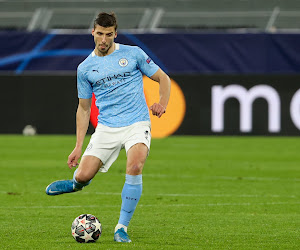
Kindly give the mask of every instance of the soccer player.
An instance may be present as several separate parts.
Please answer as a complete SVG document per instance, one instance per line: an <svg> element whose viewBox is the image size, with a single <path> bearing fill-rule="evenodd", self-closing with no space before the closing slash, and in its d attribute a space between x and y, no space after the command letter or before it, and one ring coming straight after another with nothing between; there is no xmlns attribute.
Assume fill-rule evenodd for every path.
<svg viewBox="0 0 300 250"><path fill-rule="evenodd" d="M149 112L143 91L142 75L144 74L160 84L159 89L160 99L149 108L154 116L160 117L165 113L170 94L170 79L151 59L143 50L138 47L115 43L114 40L117 36L117 22L114 13L100 13L94 22L94 28L92 32L95 44L95 50L78 66L77 75L77 85L79 102L76 117L76 146L69 156L67 164L70 168L78 166L71 180L56 181L47 186L46 191L47 195L57 195L79 191L89 184L98 171L106 173L118 156L121 149L125 148L127 156L125 183L121 194L122 202L119 220L115 228L114 240L118 242L131 242L127 232L127 228L140 198L142 193L142 171L149 152L151 139L151 129ZM92 96L94 92L96 99L96 105L99 109L98 124L83 155L79 165L78 162L82 152L83 142L88 128Z"/></svg>

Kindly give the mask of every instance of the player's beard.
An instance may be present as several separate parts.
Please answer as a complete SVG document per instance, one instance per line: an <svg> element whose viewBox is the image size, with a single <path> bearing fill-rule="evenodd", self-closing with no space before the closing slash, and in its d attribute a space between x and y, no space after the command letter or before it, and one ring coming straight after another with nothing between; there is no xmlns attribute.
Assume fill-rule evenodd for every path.
<svg viewBox="0 0 300 250"><path fill-rule="evenodd" d="M111 44L105 44L105 47L103 48L100 47L104 44L99 43L101 44L98 45L98 51L101 55L105 56L104 55L108 54L108 52L112 46L113 42L109 43Z"/></svg>

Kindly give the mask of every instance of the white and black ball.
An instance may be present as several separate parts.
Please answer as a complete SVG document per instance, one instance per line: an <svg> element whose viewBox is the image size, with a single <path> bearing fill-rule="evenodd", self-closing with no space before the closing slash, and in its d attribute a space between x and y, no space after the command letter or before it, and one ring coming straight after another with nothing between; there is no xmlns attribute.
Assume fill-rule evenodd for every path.
<svg viewBox="0 0 300 250"><path fill-rule="evenodd" d="M101 236L102 230L102 226L99 220L94 215L90 214L83 214L79 216L73 221L71 228L72 232L72 235L77 242L82 243L89 243L96 242L99 238Z"/></svg>

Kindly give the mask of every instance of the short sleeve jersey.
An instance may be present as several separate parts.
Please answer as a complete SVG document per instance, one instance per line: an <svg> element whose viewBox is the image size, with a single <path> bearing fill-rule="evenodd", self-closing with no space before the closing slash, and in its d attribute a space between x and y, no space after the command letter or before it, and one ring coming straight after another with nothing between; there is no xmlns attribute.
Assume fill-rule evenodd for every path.
<svg viewBox="0 0 300 250"><path fill-rule="evenodd" d="M143 50L136 46L129 46L116 43L114 52L104 57L97 56L93 51L78 67L77 76L78 98L88 99L92 97L93 92L96 98L96 105L99 110L98 123L111 127L124 127L140 121L150 121L149 113L144 94L143 87L143 74L150 78L159 68Z"/></svg>

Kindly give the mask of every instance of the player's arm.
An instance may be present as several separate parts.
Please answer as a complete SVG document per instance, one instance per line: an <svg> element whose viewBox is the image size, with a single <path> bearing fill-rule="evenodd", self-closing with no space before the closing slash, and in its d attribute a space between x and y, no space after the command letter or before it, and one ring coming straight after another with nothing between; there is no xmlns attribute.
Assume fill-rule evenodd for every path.
<svg viewBox="0 0 300 250"><path fill-rule="evenodd" d="M68 163L69 169L78 165L78 161L81 156L83 143L89 124L90 115L91 103L92 99L81 99L80 97L77 110L76 117L76 134L77 138L76 145L74 149L68 158Z"/></svg>
<svg viewBox="0 0 300 250"><path fill-rule="evenodd" d="M150 105L150 111L151 109L153 115L157 116L160 118L166 111L170 95L170 91L171 85L169 76L163 71L160 69L158 69L156 73L150 77L153 80L158 82L159 84L159 91L160 99L158 103L154 103L151 107Z"/></svg>

